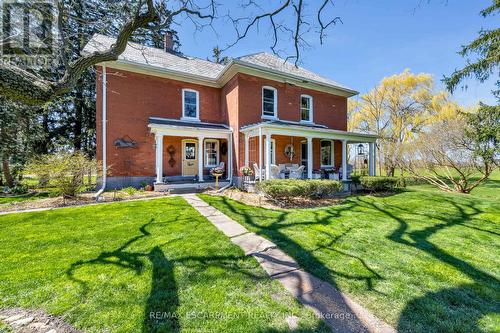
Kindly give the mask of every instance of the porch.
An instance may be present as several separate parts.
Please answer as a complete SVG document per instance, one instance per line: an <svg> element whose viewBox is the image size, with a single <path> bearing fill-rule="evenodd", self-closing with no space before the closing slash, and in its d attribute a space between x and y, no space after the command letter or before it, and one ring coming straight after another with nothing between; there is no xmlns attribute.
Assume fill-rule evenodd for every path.
<svg viewBox="0 0 500 333"><path fill-rule="evenodd" d="M369 134L349 132L329 129L320 125L310 124L303 124L280 121L268 121L240 128L240 132L244 134L244 160L242 164L249 167L254 171L256 180L279 178L303 178L307 179L322 178L337 179L348 183L352 167L348 163L348 154L351 144L368 144L368 175L374 175L376 163L375 145L377 136Z"/></svg>
<svg viewBox="0 0 500 333"><path fill-rule="evenodd" d="M232 177L233 168L232 163L232 132L227 125L188 121L182 121L171 119L150 117L149 122L149 128L155 136L155 167L156 175L154 185L155 191L201 190L216 187L216 179L209 173L212 168L219 167L224 170L223 176L218 179L219 186L228 185Z"/></svg>

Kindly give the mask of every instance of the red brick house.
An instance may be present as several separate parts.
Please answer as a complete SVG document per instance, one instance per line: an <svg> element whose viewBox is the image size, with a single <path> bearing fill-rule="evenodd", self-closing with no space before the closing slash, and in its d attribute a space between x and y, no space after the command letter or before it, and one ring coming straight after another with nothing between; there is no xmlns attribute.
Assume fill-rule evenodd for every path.
<svg viewBox="0 0 500 333"><path fill-rule="evenodd" d="M179 181L201 187L211 180L209 170L215 166L224 165L226 182L239 182L243 166L256 166L265 171L263 177L272 177L273 165L293 164L304 165L303 178L319 178L322 170L336 172L347 169L347 144L368 143L370 148L369 157L369 172L374 175L375 162L374 145L376 136L366 134L347 132L347 99L358 93L336 82L294 65L268 53L257 53L236 58L223 65L177 53L169 49L158 49L131 43L117 61L102 63L97 68L97 157L108 171L102 180L107 189L153 182L158 190L177 186ZM106 48L114 42L113 38L96 34L84 49L86 53ZM344 172L340 178L348 181L348 173Z"/></svg>

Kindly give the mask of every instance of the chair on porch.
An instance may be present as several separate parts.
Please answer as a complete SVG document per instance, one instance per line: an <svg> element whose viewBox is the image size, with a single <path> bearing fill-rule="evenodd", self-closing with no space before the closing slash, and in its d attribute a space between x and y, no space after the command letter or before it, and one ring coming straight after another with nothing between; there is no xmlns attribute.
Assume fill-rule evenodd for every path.
<svg viewBox="0 0 500 333"><path fill-rule="evenodd" d="M303 166L301 166L297 168L292 168L290 171L289 179L301 179L303 178L303 174L305 167L305 166L301 165Z"/></svg>
<svg viewBox="0 0 500 333"><path fill-rule="evenodd" d="M279 167L277 165L271 164L270 169L270 179L277 179L281 178L280 175L281 174L280 171Z"/></svg>
<svg viewBox="0 0 500 333"><path fill-rule="evenodd" d="M253 163L254 172L255 178L255 180L261 180L262 178L263 171L262 173L262 171L256 163Z"/></svg>

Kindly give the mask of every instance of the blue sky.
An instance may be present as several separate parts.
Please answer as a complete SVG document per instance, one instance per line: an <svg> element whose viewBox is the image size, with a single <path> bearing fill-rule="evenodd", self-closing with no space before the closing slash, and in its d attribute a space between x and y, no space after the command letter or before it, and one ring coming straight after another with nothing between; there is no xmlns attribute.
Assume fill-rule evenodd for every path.
<svg viewBox="0 0 500 333"><path fill-rule="evenodd" d="M480 29L493 27L498 17L483 18L478 12L491 4L491 0L414 0L396 1L380 0L376 1L362 0L334 0L335 6L329 10L330 15L340 16L343 22L329 29L325 44L321 45L314 31L305 36L310 46L301 53L301 66L331 78L363 93L374 87L383 77L402 72L406 67L415 72L430 72L434 77L438 88L443 88L439 80L465 64L465 60L457 54L460 46L474 39ZM186 21L177 28L182 45L181 50L186 54L203 58L209 56L214 45L224 46L232 40L233 31L229 24L218 23L215 27L217 34L208 29L194 33L194 28ZM468 90L459 89L453 96L455 100L464 105L476 104L479 100L493 105L496 100L491 94L495 80L491 79L482 84L472 79L466 81ZM246 39L227 51L225 55L234 57L261 51L270 52L271 39L268 29L264 26L258 31L253 31ZM291 42L281 42L282 47L291 47ZM236 13L242 13L236 8L230 8ZM308 0L313 5L319 0Z"/></svg>

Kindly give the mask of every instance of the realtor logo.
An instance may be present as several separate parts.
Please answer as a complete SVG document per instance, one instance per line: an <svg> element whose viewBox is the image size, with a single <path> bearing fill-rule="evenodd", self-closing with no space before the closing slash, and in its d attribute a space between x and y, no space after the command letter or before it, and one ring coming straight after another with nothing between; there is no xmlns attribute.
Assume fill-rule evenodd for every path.
<svg viewBox="0 0 500 333"><path fill-rule="evenodd" d="M17 65L22 64L26 66L35 65L43 65L48 63L48 56L52 55L54 47L54 38L53 34L54 18L54 4L50 0L41 1L33 0L29 1L17 0L0 0L1 6L2 33L1 44L1 53L3 61L16 62Z"/></svg>

